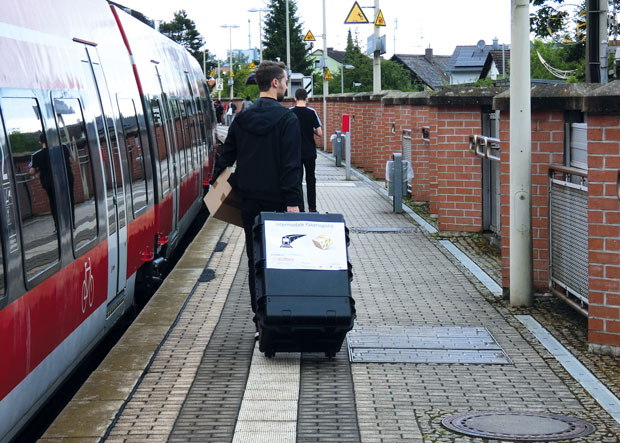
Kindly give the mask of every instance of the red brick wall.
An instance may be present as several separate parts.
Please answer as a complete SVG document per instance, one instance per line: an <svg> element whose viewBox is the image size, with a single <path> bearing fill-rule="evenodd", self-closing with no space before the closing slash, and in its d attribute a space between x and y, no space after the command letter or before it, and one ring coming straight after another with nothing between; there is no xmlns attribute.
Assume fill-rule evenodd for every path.
<svg viewBox="0 0 620 443"><path fill-rule="evenodd" d="M616 189L616 180L620 163L620 116L611 116L595 115L589 114L587 118L588 128L588 211L589 235L589 342L601 345L620 346L620 205Z"/></svg>
<svg viewBox="0 0 620 443"><path fill-rule="evenodd" d="M481 133L481 112L479 107L454 107L440 106L437 110L437 133L435 146L437 170L437 206L439 218L439 229L450 231L466 231L479 232L482 228L482 173L481 158L470 153L468 147L469 135Z"/></svg>
<svg viewBox="0 0 620 443"><path fill-rule="evenodd" d="M548 175L548 164L563 164L564 158L564 117L562 111L537 111L532 113L532 237L533 281L535 290L547 291L549 286L549 224ZM501 159L501 212L502 272L502 286L506 288L510 286L509 258L510 190L510 157L509 153L510 139L509 127L510 117L508 112L502 112L500 121Z"/></svg>
<svg viewBox="0 0 620 443"><path fill-rule="evenodd" d="M430 141L423 141L422 130L423 127L429 127L432 134L436 134L437 129L435 120L431 120L431 114L429 106L420 106L411 108L411 125L410 125L412 141L411 145L412 147L412 166L414 170L414 178L412 181L412 198L416 201L430 201L430 184L431 152Z"/></svg>
<svg viewBox="0 0 620 443"><path fill-rule="evenodd" d="M321 101L310 102L326 125L329 136L342 127L342 114L349 114L351 119L351 160L353 165L370 173L377 179L385 179L385 163L392 158L392 152L402 152L402 129L411 129L412 141L412 160L415 177L412 183L413 200L431 201L431 212L438 215L440 229L479 232L482 227L482 181L481 159L471 154L468 149L468 136L481 133L481 107L448 107L397 105L383 105L380 100L351 101L329 100L327 106L327 119L323 118ZM422 126L430 127L430 142L422 140ZM326 152L332 152L330 143Z"/></svg>

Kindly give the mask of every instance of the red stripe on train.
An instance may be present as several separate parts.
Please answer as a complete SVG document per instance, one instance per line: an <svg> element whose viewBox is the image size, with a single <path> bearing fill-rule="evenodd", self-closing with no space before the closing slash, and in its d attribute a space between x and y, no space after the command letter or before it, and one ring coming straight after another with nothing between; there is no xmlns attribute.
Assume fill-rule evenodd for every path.
<svg viewBox="0 0 620 443"><path fill-rule="evenodd" d="M0 400L6 396L89 316L101 305L106 302L108 282L107 284L108 243L104 241L87 253L0 311L0 391ZM94 294L91 301L82 299L84 282L88 288L91 273L93 278Z"/></svg>

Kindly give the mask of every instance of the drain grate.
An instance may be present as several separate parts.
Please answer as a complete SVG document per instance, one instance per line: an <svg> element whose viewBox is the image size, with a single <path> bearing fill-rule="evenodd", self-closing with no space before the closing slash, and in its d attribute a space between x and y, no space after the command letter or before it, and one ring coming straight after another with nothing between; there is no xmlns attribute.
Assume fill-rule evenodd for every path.
<svg viewBox="0 0 620 443"><path fill-rule="evenodd" d="M413 228L405 227L398 227L382 226L377 227L356 227L350 228L350 232L365 233L406 233L413 232Z"/></svg>
<svg viewBox="0 0 620 443"><path fill-rule="evenodd" d="M512 364L511 360L487 329L483 327L450 327L428 326L395 326L391 327L377 326L356 328L348 333L347 338L350 360L354 363L425 363L496 364Z"/></svg>
<svg viewBox="0 0 620 443"><path fill-rule="evenodd" d="M466 413L458 414L447 417L442 420L442 425L452 431L469 436L514 441L554 441L563 440L586 436L593 432L595 428L592 424L580 419L559 415L531 412L502 412L475 411Z"/></svg>

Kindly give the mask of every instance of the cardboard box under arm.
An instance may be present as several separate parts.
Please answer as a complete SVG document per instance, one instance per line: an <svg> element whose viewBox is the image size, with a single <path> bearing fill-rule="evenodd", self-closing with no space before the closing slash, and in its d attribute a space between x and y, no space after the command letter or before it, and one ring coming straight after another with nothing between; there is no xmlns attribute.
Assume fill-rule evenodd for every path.
<svg viewBox="0 0 620 443"><path fill-rule="evenodd" d="M209 211L210 215L217 219L233 224L237 226L243 227L241 215L241 206L242 202L240 197L234 192L228 180L232 173L232 169L229 167L221 173L204 198L204 201Z"/></svg>

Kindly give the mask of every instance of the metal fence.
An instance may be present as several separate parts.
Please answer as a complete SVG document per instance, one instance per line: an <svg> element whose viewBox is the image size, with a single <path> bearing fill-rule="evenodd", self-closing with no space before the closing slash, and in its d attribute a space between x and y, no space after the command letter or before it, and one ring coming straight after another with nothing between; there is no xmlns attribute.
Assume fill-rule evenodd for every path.
<svg viewBox="0 0 620 443"><path fill-rule="evenodd" d="M552 292L562 298L582 313L587 313L584 306L588 304L588 199L587 172L583 170L560 166L551 166L549 172L550 276Z"/></svg>

